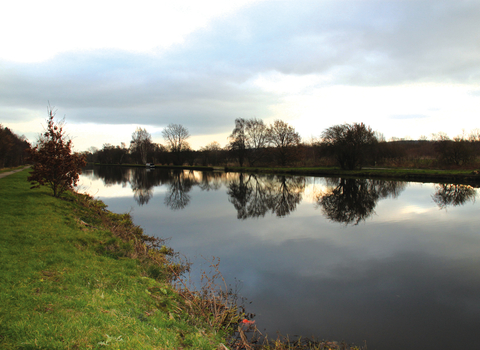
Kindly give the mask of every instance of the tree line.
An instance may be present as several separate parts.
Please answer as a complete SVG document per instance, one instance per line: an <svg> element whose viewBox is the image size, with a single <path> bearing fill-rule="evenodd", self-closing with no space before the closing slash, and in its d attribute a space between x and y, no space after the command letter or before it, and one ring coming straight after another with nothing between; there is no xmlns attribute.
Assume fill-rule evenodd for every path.
<svg viewBox="0 0 480 350"><path fill-rule="evenodd" d="M263 120L255 118L247 119L239 118L234 121L233 130L229 136L227 145L223 148L216 140L197 150L193 150L188 143L190 136L188 129L179 124L169 124L162 132L164 144L153 142L152 137L146 129L138 127L133 133L129 144L123 143L116 146L107 143L100 149L91 146L83 155L88 162L104 164L141 164L150 163L168 165L243 166L257 167L282 166L312 167L319 166L338 166L343 169L359 169L366 166L384 166L418 168L474 168L480 166L478 158L480 150L480 132L477 128L469 135L462 134L451 139L444 133L432 134L432 140L427 140L425 136L418 140L393 139L387 142L382 134L362 123L340 124L327 128L316 138L303 142L295 128L282 120L277 120L268 126ZM11 167L24 164L28 162L27 151L32 147L24 136L17 136L11 130L0 125L0 167Z"/></svg>
<svg viewBox="0 0 480 350"><path fill-rule="evenodd" d="M477 129L468 136L462 135L450 139L444 133L432 134L432 141L423 137L419 140L393 139L387 142L382 134L362 123L344 124L335 125L324 130L317 139L304 143L295 128L284 121L276 120L269 126L260 119L254 118L249 119L237 118L234 123L234 127L224 148L216 140L196 151L191 149L188 140L190 134L184 126L177 124L169 124L162 133L166 145L154 143L147 130L139 127L134 132L128 148L124 142L119 146L104 144L102 149L92 148L85 154L89 162L105 164L142 164L149 163L169 165L240 166L256 167L261 166L294 166L303 167L326 166L338 166L345 170L358 169L367 166L382 166L426 168L454 168L477 167L480 148L480 133Z"/></svg>
<svg viewBox="0 0 480 350"><path fill-rule="evenodd" d="M24 135L19 136L12 132L8 127L4 127L0 123L0 168L14 167L25 164L27 155L26 150L30 148L30 144Z"/></svg>
<svg viewBox="0 0 480 350"><path fill-rule="evenodd" d="M307 144L301 142L301 138L294 128L281 120L274 121L271 125L266 125L261 119L236 119L234 128L229 137L229 144L222 149L216 141L197 151L193 151L187 141L190 136L188 129L178 124L170 124L161 132L167 146L152 142L151 136L145 129L138 127L133 134L128 149L123 142L120 146L104 145L103 149L81 154L71 152L71 141L63 130L63 120L59 123L54 122L55 112L49 105L46 131L40 135L35 147L31 147L24 137L18 137L9 130L0 125L0 166L24 164L27 160L33 164L29 179L33 188L41 186L49 186L56 197L75 186L87 160L108 164L121 164L133 161L140 164L153 163L181 165L186 163L191 164L214 165L221 164L228 165L233 164L254 166L259 165L294 165L307 166L313 161L314 166L325 165L321 162L334 162L343 169L359 169L366 165L386 164L386 160L400 157L407 152L405 147L398 147L399 143L386 143L380 133L361 123L335 125L322 132L320 141ZM470 138L458 137L451 140L444 134L438 134L432 147L437 155L437 164L466 167L476 162L480 140L480 132L470 134ZM423 156L430 147L422 147Z"/></svg>

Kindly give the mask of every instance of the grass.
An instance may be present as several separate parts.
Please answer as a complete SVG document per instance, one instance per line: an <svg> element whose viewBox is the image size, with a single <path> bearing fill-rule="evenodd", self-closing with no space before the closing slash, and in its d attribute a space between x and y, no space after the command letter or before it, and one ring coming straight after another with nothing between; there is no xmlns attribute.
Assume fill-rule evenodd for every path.
<svg viewBox="0 0 480 350"><path fill-rule="evenodd" d="M1 215L0 242L0 349L102 349L108 346L115 349L215 349L224 339L224 334L216 330L200 317L194 318L186 312L185 302L168 281L169 275L161 266L154 270L154 264L146 264L139 253L133 240L121 240L104 227L96 212L98 205L87 207L72 194L63 199L55 199L46 188L30 190L27 180L28 172L24 171L0 179L0 211ZM118 227L122 221L128 221L125 216L110 218Z"/></svg>

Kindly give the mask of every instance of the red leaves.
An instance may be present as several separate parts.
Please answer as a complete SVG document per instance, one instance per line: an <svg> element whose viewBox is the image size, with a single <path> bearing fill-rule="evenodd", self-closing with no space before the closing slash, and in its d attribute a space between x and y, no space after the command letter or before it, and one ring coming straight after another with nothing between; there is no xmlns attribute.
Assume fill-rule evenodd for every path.
<svg viewBox="0 0 480 350"><path fill-rule="evenodd" d="M71 140L65 141L65 134L62 127L54 124L54 113L50 109L47 124L47 130L40 138L37 146L30 150L30 160L34 163L31 174L28 179L34 187L45 185L52 189L55 197L57 197L66 190L75 186L78 180L81 169L85 164L84 156L71 152Z"/></svg>

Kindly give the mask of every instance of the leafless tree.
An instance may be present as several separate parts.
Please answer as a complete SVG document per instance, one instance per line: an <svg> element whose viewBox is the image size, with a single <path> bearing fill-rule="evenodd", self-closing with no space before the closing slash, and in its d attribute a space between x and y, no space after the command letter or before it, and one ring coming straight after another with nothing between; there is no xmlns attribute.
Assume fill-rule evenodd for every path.
<svg viewBox="0 0 480 350"><path fill-rule="evenodd" d="M218 163L219 154L222 150L222 149L220 145L217 141L213 141L206 146L200 149L202 155L201 157L203 166L204 165L209 165L207 164L217 165Z"/></svg>
<svg viewBox="0 0 480 350"><path fill-rule="evenodd" d="M240 166L243 166L244 161L247 160L251 166L261 159L268 140L268 129L262 120L256 118L248 119L239 118L235 120L235 126L230 137L229 149L239 161Z"/></svg>
<svg viewBox="0 0 480 350"><path fill-rule="evenodd" d="M256 162L260 161L264 154L264 150L267 145L268 139L268 129L262 120L255 118L246 121L245 130L247 154L247 156L250 166L254 166Z"/></svg>
<svg viewBox="0 0 480 350"><path fill-rule="evenodd" d="M141 163L145 164L147 161L148 153L152 145L151 135L143 128L138 127L132 135L132 139L130 143L130 146L132 153L139 153Z"/></svg>
<svg viewBox="0 0 480 350"><path fill-rule="evenodd" d="M179 152L184 151L189 149L189 145L187 139L191 136L186 128L179 124L169 124L162 132L163 137L168 144L168 148L169 148L171 152Z"/></svg>
<svg viewBox="0 0 480 350"><path fill-rule="evenodd" d="M179 164L183 163L181 154L186 151L190 150L190 147L187 140L190 136L189 131L183 126L179 124L169 124L162 132L163 137L167 143L167 147L169 148L170 152L174 154L174 163Z"/></svg>
<svg viewBox="0 0 480 350"><path fill-rule="evenodd" d="M267 137L269 144L275 147L275 151L277 156L277 160L280 165L285 165L292 158L297 146L301 143L301 138L298 132L296 132L294 128L286 123L280 120L276 120L269 128Z"/></svg>
<svg viewBox="0 0 480 350"><path fill-rule="evenodd" d="M231 153L233 153L234 157L238 159L239 164L242 168L246 155L247 143L245 130L246 126L246 120L242 118L237 118L235 121L235 126L229 138L230 141L228 146Z"/></svg>

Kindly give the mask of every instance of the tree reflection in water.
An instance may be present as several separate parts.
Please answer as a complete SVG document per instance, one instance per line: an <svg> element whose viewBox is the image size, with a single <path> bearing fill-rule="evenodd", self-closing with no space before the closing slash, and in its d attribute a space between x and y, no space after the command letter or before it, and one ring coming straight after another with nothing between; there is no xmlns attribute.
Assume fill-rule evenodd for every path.
<svg viewBox="0 0 480 350"><path fill-rule="evenodd" d="M238 178L234 179L227 184L229 200L234 206L237 211L237 218L243 220L248 218L263 217L266 213L270 211L280 217L289 215L301 201L303 192L305 187L305 181L304 177L268 176L259 176L252 174L246 174L240 173Z"/></svg>
<svg viewBox="0 0 480 350"><path fill-rule="evenodd" d="M229 173L201 172L182 170L172 170L114 167L95 167L94 177L103 179L106 186L121 184L123 188L130 184L136 203L141 206L147 204L153 196L154 187L164 185L168 186L164 200L165 205L174 210L184 209L191 201L190 192L195 185L203 191L216 191L226 186L228 199L237 211L237 218L242 219L263 217L270 212L279 217L285 217L292 213L301 202L307 181L305 177L295 176L262 175L238 173ZM324 215L331 221L356 225L365 220L373 214L378 201L387 197L396 198L407 187L407 182L362 179L324 178L328 189L315 198L316 206L321 208ZM469 201L475 201L476 189L468 185L448 184L437 184L432 199L440 209L462 205Z"/></svg>
<svg viewBox="0 0 480 350"><path fill-rule="evenodd" d="M268 196L270 203L270 208L277 216L281 217L286 216L293 212L302 199L302 194L305 188L305 181L304 177L291 177L279 176L269 183L268 187L270 196Z"/></svg>
<svg viewBox="0 0 480 350"><path fill-rule="evenodd" d="M115 167L105 166L103 167L95 167L94 177L102 179L104 182L105 186L109 186L119 184L121 184L124 188L130 180L131 174L132 169L124 167Z"/></svg>
<svg viewBox="0 0 480 350"><path fill-rule="evenodd" d="M223 181L223 178L225 174L221 172L201 172L201 179L198 183L198 185L201 189L203 191L208 191L212 190L216 191L220 189L222 185Z"/></svg>
<svg viewBox="0 0 480 350"><path fill-rule="evenodd" d="M434 201L440 209L445 209L449 206L456 206L463 205L467 202L470 201L474 202L476 195L476 189L471 186L467 185L453 184L435 184L436 193L432 195L433 202Z"/></svg>
<svg viewBox="0 0 480 350"><path fill-rule="evenodd" d="M184 209L189 203L191 199L190 195L188 193L197 182L194 175L193 171L186 172L181 170L175 170L170 174L172 175L169 184L169 191L166 195L164 201L165 205L173 210L177 210Z"/></svg>
<svg viewBox="0 0 480 350"><path fill-rule="evenodd" d="M396 198L406 187L406 182L386 181L363 179L350 179L340 178L338 179L328 179L327 183L330 187L326 194L322 194L317 197L317 205L322 208L323 213L332 221L341 223L358 225L360 221L364 220L374 213L374 209L378 200L389 197Z"/></svg>
<svg viewBox="0 0 480 350"><path fill-rule="evenodd" d="M138 205L148 204L149 200L153 197L153 189L155 181L152 181L152 176L150 176L150 182L148 174L152 173L142 169L144 171L138 171L141 169L136 169L132 172L130 180L131 187L134 194L134 198Z"/></svg>

